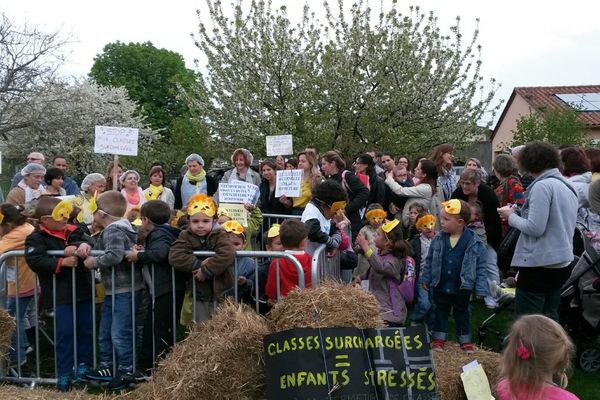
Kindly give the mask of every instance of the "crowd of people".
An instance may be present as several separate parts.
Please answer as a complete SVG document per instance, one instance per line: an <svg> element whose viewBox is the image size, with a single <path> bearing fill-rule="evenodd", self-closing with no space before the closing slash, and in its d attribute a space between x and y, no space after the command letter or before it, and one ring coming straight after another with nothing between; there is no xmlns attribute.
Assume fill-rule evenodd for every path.
<svg viewBox="0 0 600 400"><path fill-rule="evenodd" d="M67 158L57 155L46 169L44 155L35 152L28 155L27 163L15 177L0 214L0 252L26 248L25 257L14 266L19 276L9 279L7 309L17 317L20 349L10 352L13 363L26 363L29 317L34 292L40 289L44 307L53 309L56 320L58 389L68 390L73 381L92 379L109 382L109 388L120 389L144 378L134 370L132 340L136 332L133 315L149 292L154 304L144 317L139 370L150 371L159 357L173 345L173 320L183 323L210 319L216 303L235 294L240 301L261 301L261 312L299 285L297 269L289 259L268 260L257 269L253 260L235 256L240 249L291 251L304 270L305 288L311 285L311 255L319 245L325 245L330 256L339 256L342 270L353 270L353 283L373 293L379 304L381 316L390 327L422 322L429 326L434 351L443 351L447 338L450 313L456 322L456 336L463 351L472 352L470 303L473 298L482 299L489 308L497 307L494 290L507 276L516 281L516 315L540 314L557 321L561 287L569 277L574 259L573 235L577 227L585 230L593 243L600 243L600 156L600 150L571 147L557 148L537 141L496 156L491 173L487 173L478 159L469 158L460 177L455 174L453 145L438 145L427 159L370 151L350 160L334 149L321 154L312 146L287 160L282 156L255 164L251 151L237 148L231 156L232 167L219 180L206 171L203 156L190 153L180 175L172 185L161 162L149 166L146 189L141 187L141 173L110 163L105 174L90 173L79 184L67 175ZM256 195L243 205L248 215L246 227L231 218L219 204L219 184L243 181L256 187ZM105 289L99 330L100 364L92 371L92 317L94 277ZM276 196L277 170L296 169L304 171L299 197ZM534 390L546 390L548 380L536 380L532 390L512 369L506 369L498 393L514 394ZM531 339L523 337L506 349L513 352L538 351ZM516 332L526 324L548 324L548 330L562 328L549 322L523 319L512 328ZM505 367L528 359L508 354ZM193 251L215 251L214 257L196 257ZM64 256L48 256L47 250L64 250ZM76 329L78 348L73 348L74 322ZM565 335L565 353L572 349ZM512 241L514 253L504 254ZM16 298L21 305L16 316ZM113 347L117 364L113 366Z"/></svg>

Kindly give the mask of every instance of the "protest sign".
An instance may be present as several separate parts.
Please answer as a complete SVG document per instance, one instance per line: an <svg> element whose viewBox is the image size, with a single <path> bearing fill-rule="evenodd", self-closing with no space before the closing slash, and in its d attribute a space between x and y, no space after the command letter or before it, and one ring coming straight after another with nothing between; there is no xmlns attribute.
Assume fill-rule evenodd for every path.
<svg viewBox="0 0 600 400"><path fill-rule="evenodd" d="M266 136L266 142L267 156L288 155L294 154L293 151L293 139L292 135L275 135L273 136Z"/></svg>
<svg viewBox="0 0 600 400"><path fill-rule="evenodd" d="M279 197L283 195L290 197L300 197L303 175L303 170L281 170L277 171L275 197Z"/></svg>
<svg viewBox="0 0 600 400"><path fill-rule="evenodd" d="M219 184L219 203L235 203L239 204L248 203L255 204L258 199L259 191L259 187L255 185L242 181L231 181L231 182Z"/></svg>
<svg viewBox="0 0 600 400"><path fill-rule="evenodd" d="M138 148L138 137L139 133L138 129L121 127L95 126L95 134L94 153L104 153L118 155L124 155L137 156Z"/></svg>
<svg viewBox="0 0 600 400"><path fill-rule="evenodd" d="M325 328L321 329L301 328L286 331L266 336L264 340L267 390L267 399L323 400L328 399L411 399L432 400L437 398L433 364L426 328L422 325L404 328L364 329L352 328Z"/></svg>
<svg viewBox="0 0 600 400"><path fill-rule="evenodd" d="M240 223L242 226L247 227L248 225L248 212L245 208L243 204L220 203L218 207L225 210L230 218Z"/></svg>

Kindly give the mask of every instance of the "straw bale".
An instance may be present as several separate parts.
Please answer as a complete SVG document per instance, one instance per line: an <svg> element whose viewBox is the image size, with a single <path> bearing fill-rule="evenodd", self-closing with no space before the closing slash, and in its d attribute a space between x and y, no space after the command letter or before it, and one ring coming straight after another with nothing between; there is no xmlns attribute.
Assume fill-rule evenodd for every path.
<svg viewBox="0 0 600 400"><path fill-rule="evenodd" d="M500 354L480 349L475 346L475 351L471 354L467 354L461 350L458 344L454 343L446 343L445 347L443 352L433 351L436 379L436 383L438 390L440 400L465 400L467 399L460 376L463 366L476 359L482 366L485 371L493 393L499 378L499 368Z"/></svg>
<svg viewBox="0 0 600 400"><path fill-rule="evenodd" d="M0 359L4 359L7 355L7 351L11 343L11 336L13 332L16 327L15 320L12 316L10 316L6 310L0 307Z"/></svg>
<svg viewBox="0 0 600 400"><path fill-rule="evenodd" d="M65 393L50 389L45 389L37 388L33 389L7 385L0 385L0 399L23 400L108 400L110 397L106 395L95 395L89 394L84 391L74 390Z"/></svg>
<svg viewBox="0 0 600 400"><path fill-rule="evenodd" d="M270 333L268 323L247 306L238 304L228 300L219 307L211 320L194 327L187 338L174 346L173 350L162 362L155 372L151 381L141 385L133 391L119 396L120 399L176 399L180 400L215 399L259 399L265 397L265 384L263 350L263 337Z"/></svg>
<svg viewBox="0 0 600 400"><path fill-rule="evenodd" d="M360 288L333 280L323 281L317 288L296 289L288 294L282 301L274 306L268 315L274 331L279 332L290 329L303 327L318 328L348 327L367 328L375 328L386 326L380 315L378 302L372 294Z"/></svg>

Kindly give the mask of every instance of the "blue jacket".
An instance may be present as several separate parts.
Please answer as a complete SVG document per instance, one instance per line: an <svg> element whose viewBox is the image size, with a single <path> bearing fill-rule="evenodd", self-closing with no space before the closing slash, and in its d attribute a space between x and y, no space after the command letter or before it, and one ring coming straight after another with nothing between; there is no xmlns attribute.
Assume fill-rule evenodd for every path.
<svg viewBox="0 0 600 400"><path fill-rule="evenodd" d="M488 295L488 287L486 269L487 250L485 245L481 240L478 235L473 234L467 246L463 260L460 275L461 281L460 290L475 291L476 295L483 296ZM442 230L433 240L421 271L421 283L429 286L430 291L439 284L442 270L442 262L445 238L449 235Z"/></svg>
<svg viewBox="0 0 600 400"><path fill-rule="evenodd" d="M79 187L74 179L70 177L65 175L63 179L63 183L62 185L63 189L65 189L67 195L79 195L80 193Z"/></svg>

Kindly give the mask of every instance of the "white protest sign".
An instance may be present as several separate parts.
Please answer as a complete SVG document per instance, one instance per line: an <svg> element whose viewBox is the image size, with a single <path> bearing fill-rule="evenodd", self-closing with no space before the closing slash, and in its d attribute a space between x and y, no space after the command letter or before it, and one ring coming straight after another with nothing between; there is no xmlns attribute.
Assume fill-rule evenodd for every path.
<svg viewBox="0 0 600 400"><path fill-rule="evenodd" d="M97 126L95 128L95 135L94 152L118 155L122 155L137 156L138 148L138 140L139 132L136 128Z"/></svg>
<svg viewBox="0 0 600 400"><path fill-rule="evenodd" d="M259 190L258 186L242 181L232 181L228 183L221 183L219 186L219 202L228 203L235 203L239 204L248 203L256 203L258 191Z"/></svg>
<svg viewBox="0 0 600 400"><path fill-rule="evenodd" d="M277 170L276 184L275 197L279 197L283 195L290 197L300 197L301 190L303 177L303 170Z"/></svg>
<svg viewBox="0 0 600 400"><path fill-rule="evenodd" d="M267 156L288 155L294 154L293 149L293 140L292 135L275 135L273 136L266 136L266 142Z"/></svg>
<svg viewBox="0 0 600 400"><path fill-rule="evenodd" d="M242 226L247 227L248 225L248 212L245 208L243 204L236 204L220 203L218 207L225 210L230 218L240 223Z"/></svg>

